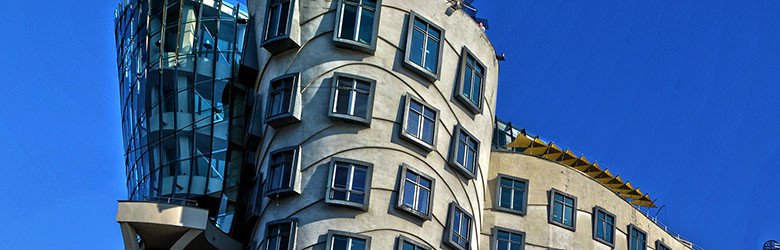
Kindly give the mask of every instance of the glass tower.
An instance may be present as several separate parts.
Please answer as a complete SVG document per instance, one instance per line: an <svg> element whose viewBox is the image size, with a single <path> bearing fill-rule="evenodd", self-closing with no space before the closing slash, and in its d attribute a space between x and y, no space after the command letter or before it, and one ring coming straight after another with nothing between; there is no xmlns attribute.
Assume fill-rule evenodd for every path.
<svg viewBox="0 0 780 250"><path fill-rule="evenodd" d="M249 89L237 81L244 44L248 15L246 10L238 2L225 0L123 0L116 12L115 31L119 85L121 98L122 123L128 196L129 200L141 201L176 202L182 205L203 207L209 209L209 215L223 231L229 232L238 197L238 184L244 157L243 144L245 133L247 93L251 93Z"/></svg>

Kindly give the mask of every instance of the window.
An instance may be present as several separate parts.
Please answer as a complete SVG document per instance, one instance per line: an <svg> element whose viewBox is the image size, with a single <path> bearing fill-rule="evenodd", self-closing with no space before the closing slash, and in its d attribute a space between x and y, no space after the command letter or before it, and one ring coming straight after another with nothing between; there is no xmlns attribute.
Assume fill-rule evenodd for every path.
<svg viewBox="0 0 780 250"><path fill-rule="evenodd" d="M329 230L327 238L327 250L370 250L371 237L363 235L353 233L331 230Z"/></svg>
<svg viewBox="0 0 780 250"><path fill-rule="evenodd" d="M268 100L267 123L276 128L292 123L300 121L300 113L298 105L299 99L298 81L299 79L298 74L290 74L271 80L268 93Z"/></svg>
<svg viewBox="0 0 780 250"><path fill-rule="evenodd" d="M457 125L455 128L454 136L450 153L450 165L454 167L464 174L471 178L476 178L476 174L478 167L479 141L461 126Z"/></svg>
<svg viewBox="0 0 780 250"><path fill-rule="evenodd" d="M401 178L400 189L397 207L414 215L427 220L431 218L430 208L433 197L434 180L433 178L418 171L405 164L401 165Z"/></svg>
<svg viewBox="0 0 780 250"><path fill-rule="evenodd" d="M372 113L375 82L376 81L358 76L339 73L335 73L334 78L333 87L331 93L330 110L329 115L334 118L369 125Z"/></svg>
<svg viewBox="0 0 780 250"><path fill-rule="evenodd" d="M439 75L441 56L441 52L443 47L444 33L443 29L435 25L431 22L415 13L411 12L409 16L407 31L406 51L403 65L420 74L430 81L434 81L438 79Z"/></svg>
<svg viewBox="0 0 780 250"><path fill-rule="evenodd" d="M499 210L523 215L526 213L527 201L527 193L528 181L524 179L499 174L497 181L497 201L496 208Z"/></svg>
<svg viewBox="0 0 780 250"><path fill-rule="evenodd" d="M670 250L672 249L659 240L657 240L656 243L656 248L654 249L659 250Z"/></svg>
<svg viewBox="0 0 780 250"><path fill-rule="evenodd" d="M329 173L330 173L329 184L327 192L326 203L338 205L342 205L360 208L364 210L368 210L369 199L371 184L372 164L353 160L338 158L332 158Z"/></svg>
<svg viewBox="0 0 780 250"><path fill-rule="evenodd" d="M380 12L381 0L341 0L337 11L336 20L336 26L334 32L334 40L338 46L361 50L373 54L376 46L378 23Z"/></svg>
<svg viewBox="0 0 780 250"><path fill-rule="evenodd" d="M629 230L629 237L628 242L629 246L629 250L646 250L646 233L635 226L633 225L629 225L628 232Z"/></svg>
<svg viewBox="0 0 780 250"><path fill-rule="evenodd" d="M428 247L423 244L410 239L404 236L399 236L398 239L397 250L430 250L432 249Z"/></svg>
<svg viewBox="0 0 780 250"><path fill-rule="evenodd" d="M576 218L576 197L569 195L557 190L553 189L550 191L549 218L549 223L557 225L566 228L573 231L575 230Z"/></svg>
<svg viewBox="0 0 780 250"><path fill-rule="evenodd" d="M438 115L439 111L418 99L407 94L403 126L401 134L403 138L405 138L429 151L433 149L435 145L436 129L436 125L438 122Z"/></svg>
<svg viewBox="0 0 780 250"><path fill-rule="evenodd" d="M456 249L465 250L470 249L470 236L473 217L454 202L450 204L449 215L447 230L447 243Z"/></svg>
<svg viewBox="0 0 780 250"><path fill-rule="evenodd" d="M273 54L275 54L291 48L298 47L298 44L290 38L292 32L293 18L295 4L294 0L269 0L266 14L266 18L263 36L263 41L262 46Z"/></svg>
<svg viewBox="0 0 780 250"><path fill-rule="evenodd" d="M459 77L459 90L456 98L462 102L474 113L480 113L482 108L482 99L484 87L484 82L486 70L485 66L465 47L463 47L460 69L461 69Z"/></svg>
<svg viewBox="0 0 780 250"><path fill-rule="evenodd" d="M271 153L268 169L268 173L266 183L266 196L271 197L287 195L294 193L299 193L297 186L297 182L299 166L300 147L291 147L278 150Z"/></svg>
<svg viewBox="0 0 780 250"><path fill-rule="evenodd" d="M284 220L272 221L267 224L266 234L266 238L265 242L267 243L265 250L290 250L295 249L295 237L297 229L297 219L286 219Z"/></svg>
<svg viewBox="0 0 780 250"><path fill-rule="evenodd" d="M599 207L595 207L594 210L594 230L593 235L594 239L605 244L609 246L614 247L615 221L615 215L614 215Z"/></svg>
<svg viewBox="0 0 780 250"><path fill-rule="evenodd" d="M493 233L492 250L524 250L525 234L519 231L502 228L494 228Z"/></svg>

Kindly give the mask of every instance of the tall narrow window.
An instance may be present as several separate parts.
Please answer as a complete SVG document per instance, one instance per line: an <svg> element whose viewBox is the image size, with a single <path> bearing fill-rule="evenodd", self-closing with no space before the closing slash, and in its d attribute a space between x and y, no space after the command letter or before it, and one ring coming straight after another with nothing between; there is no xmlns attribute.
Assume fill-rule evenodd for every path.
<svg viewBox="0 0 780 250"><path fill-rule="evenodd" d="M263 41L262 46L273 54L275 54L291 48L300 46L291 37L293 23L293 19L295 0L269 0L266 13L265 25L262 39Z"/></svg>
<svg viewBox="0 0 780 250"><path fill-rule="evenodd" d="M431 214L430 209L433 197L434 179L404 164L403 163L401 171L401 182L398 202L397 207L414 215L424 219L430 219Z"/></svg>
<svg viewBox="0 0 780 250"><path fill-rule="evenodd" d="M615 216L602 208L596 207L594 210L594 229L593 235L594 239L605 244L609 246L614 246L615 223Z"/></svg>
<svg viewBox="0 0 780 250"><path fill-rule="evenodd" d="M296 179L298 176L298 161L300 152L299 147L292 147L278 150L271 153L268 169L268 173L266 183L266 196L272 197L280 195L286 195L299 192L296 189Z"/></svg>
<svg viewBox="0 0 780 250"><path fill-rule="evenodd" d="M497 182L498 189L497 194L498 195L496 207L499 210L525 215L527 202L527 191L528 181L524 179L502 175L498 175Z"/></svg>
<svg viewBox="0 0 780 250"><path fill-rule="evenodd" d="M407 37L406 52L404 61L404 65L415 71L431 81L437 80L439 76L440 63L441 57L441 52L443 44L444 32L442 29L426 19L413 12L409 14L409 25L407 29Z"/></svg>
<svg viewBox="0 0 780 250"><path fill-rule="evenodd" d="M269 86L268 97L267 123L273 127L277 127L300 121L298 112L296 111L301 107L295 107L299 97L298 92L298 74L289 74L272 80Z"/></svg>
<svg viewBox="0 0 780 250"><path fill-rule="evenodd" d="M482 99L484 87L484 82L486 70L484 65L465 47L463 47L461 59L461 69L459 81L459 89L457 99L464 103L472 112L477 113L481 112L482 106Z"/></svg>
<svg viewBox="0 0 780 250"><path fill-rule="evenodd" d="M464 209L453 202L450 205L449 217L447 231L447 243L456 249L465 250L470 249L470 235L472 228L473 217Z"/></svg>
<svg viewBox="0 0 780 250"><path fill-rule="evenodd" d="M401 136L419 145L428 150L432 150L435 145L436 125L438 122L438 110L424 103L410 94L407 94L406 103L406 111L404 115L404 121Z"/></svg>
<svg viewBox="0 0 780 250"><path fill-rule="evenodd" d="M380 12L381 0L340 0L341 4L339 5L336 23L336 28L334 32L334 39L337 43L337 45L360 50L370 53L375 51L379 16Z"/></svg>
<svg viewBox="0 0 780 250"><path fill-rule="evenodd" d="M330 184L328 188L326 202L332 204L356 207L364 210L368 210L370 189L372 164L353 160L338 158L331 159L330 174Z"/></svg>
<svg viewBox="0 0 780 250"><path fill-rule="evenodd" d="M266 234L266 246L265 250L290 250L295 249L295 237L297 229L297 219L286 219L284 220L274 221L267 223Z"/></svg>
<svg viewBox="0 0 780 250"><path fill-rule="evenodd" d="M550 212L549 217L549 223L560 226L571 230L575 230L576 218L576 197L566 194L553 188L550 192L550 203L548 208Z"/></svg>
<svg viewBox="0 0 780 250"><path fill-rule="evenodd" d="M657 240L656 243L656 248L654 249L659 250L670 250L672 249L659 240Z"/></svg>
<svg viewBox="0 0 780 250"><path fill-rule="evenodd" d="M370 79L365 78L354 75L339 73L334 74L334 80L331 97L331 107L329 115L334 118L369 125L373 106L373 101L375 81Z"/></svg>
<svg viewBox="0 0 780 250"><path fill-rule="evenodd" d="M456 126L451 150L450 151L450 165L453 166L461 172L470 178L476 178L476 172L478 164L479 141L461 126Z"/></svg>
<svg viewBox="0 0 780 250"><path fill-rule="evenodd" d="M519 231L502 228L494 228L493 235L492 250L524 250L525 234Z"/></svg>
<svg viewBox="0 0 780 250"><path fill-rule="evenodd" d="M629 250L646 250L646 233L635 226L633 225L629 225Z"/></svg>
<svg viewBox="0 0 780 250"><path fill-rule="evenodd" d="M432 249L422 243L413 240L402 235L398 237L398 241L396 250L429 250Z"/></svg>
<svg viewBox="0 0 780 250"><path fill-rule="evenodd" d="M370 250L371 237L363 235L353 233L331 230L329 230L327 238L327 250Z"/></svg>

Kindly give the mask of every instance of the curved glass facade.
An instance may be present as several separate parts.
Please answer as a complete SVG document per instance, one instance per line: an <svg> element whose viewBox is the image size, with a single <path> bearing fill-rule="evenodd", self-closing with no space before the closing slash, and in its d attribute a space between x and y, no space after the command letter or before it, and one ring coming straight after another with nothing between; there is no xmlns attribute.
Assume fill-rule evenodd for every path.
<svg viewBox="0 0 780 250"><path fill-rule="evenodd" d="M216 0L125 0L116 12L115 28L121 101L123 134L126 162L128 196L130 200L148 200L177 198L195 201L202 207L209 208L217 222L227 233L231 221L237 197L238 183L243 154L238 145L242 143L247 91L236 83L243 47L248 14L238 2Z"/></svg>

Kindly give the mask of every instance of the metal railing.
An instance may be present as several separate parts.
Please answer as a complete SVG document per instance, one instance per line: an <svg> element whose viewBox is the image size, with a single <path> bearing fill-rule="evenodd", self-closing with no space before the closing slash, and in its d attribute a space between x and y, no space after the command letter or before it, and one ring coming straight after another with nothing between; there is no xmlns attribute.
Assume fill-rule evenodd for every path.
<svg viewBox="0 0 780 250"><path fill-rule="evenodd" d="M197 207L198 204L197 201L192 200L188 199L179 198L167 197L160 197L155 196L151 197L146 197L145 200L151 202L177 205L193 207Z"/></svg>

